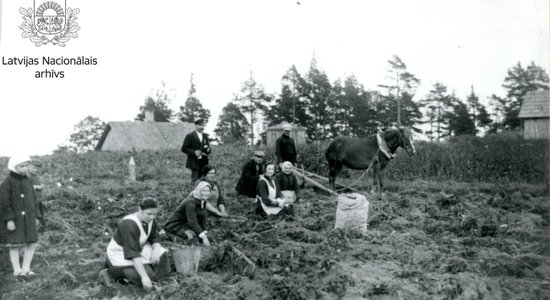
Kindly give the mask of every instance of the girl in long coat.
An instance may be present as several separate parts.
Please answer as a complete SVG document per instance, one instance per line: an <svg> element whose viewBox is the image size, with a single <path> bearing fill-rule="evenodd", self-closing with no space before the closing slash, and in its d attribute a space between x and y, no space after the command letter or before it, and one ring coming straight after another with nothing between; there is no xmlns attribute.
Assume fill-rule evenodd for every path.
<svg viewBox="0 0 550 300"><path fill-rule="evenodd" d="M31 262L37 245L38 237L38 232L37 228L38 220L41 216L36 199L33 184L27 176L31 159L27 156L21 155L11 157L8 163L9 175L0 186L0 244L9 248L9 254L14 276L30 276L37 275L30 268ZM20 262L19 248L24 247L22 266Z"/></svg>

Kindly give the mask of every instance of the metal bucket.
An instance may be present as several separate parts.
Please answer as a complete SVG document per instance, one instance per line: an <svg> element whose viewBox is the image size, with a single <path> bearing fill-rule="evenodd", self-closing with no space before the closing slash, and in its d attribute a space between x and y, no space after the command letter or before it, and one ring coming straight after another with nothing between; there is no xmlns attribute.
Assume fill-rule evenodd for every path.
<svg viewBox="0 0 550 300"><path fill-rule="evenodd" d="M171 250L177 272L181 274L188 274L197 273L201 256L202 247L198 246L182 246L171 248Z"/></svg>

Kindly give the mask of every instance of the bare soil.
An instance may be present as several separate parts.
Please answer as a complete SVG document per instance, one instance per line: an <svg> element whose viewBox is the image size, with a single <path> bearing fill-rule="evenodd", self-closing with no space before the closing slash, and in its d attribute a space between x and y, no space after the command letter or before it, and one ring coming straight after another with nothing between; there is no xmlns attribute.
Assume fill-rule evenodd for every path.
<svg viewBox="0 0 550 300"><path fill-rule="evenodd" d="M306 186L303 201L297 204L295 217L262 220L253 215L254 201L235 195L233 188L236 181L222 173L220 180L227 194L227 204L231 213L247 217L245 222L232 222L210 217L209 224L214 246L204 251L198 274L189 275L175 274L156 284L154 292L146 293L139 287L121 284L108 288L98 282L97 276L104 263L106 246L119 219L126 214L135 210L137 202L144 196L155 196L162 205L159 220L163 221L188 191L187 181L179 179L161 179L142 178L137 182L128 182L123 178L85 178L45 175L46 188L44 201L47 209L47 225L41 229L39 246L33 262L33 270L40 275L30 280L14 280L6 249L0 250L0 299L308 299L548 299L550 294L550 266L548 193L545 187L525 184L510 184L506 185L416 181L391 183L383 195L365 194L370 202L369 229L366 233L347 229L334 229L336 203L334 198ZM245 261L230 250L234 246L257 265L252 275Z"/></svg>

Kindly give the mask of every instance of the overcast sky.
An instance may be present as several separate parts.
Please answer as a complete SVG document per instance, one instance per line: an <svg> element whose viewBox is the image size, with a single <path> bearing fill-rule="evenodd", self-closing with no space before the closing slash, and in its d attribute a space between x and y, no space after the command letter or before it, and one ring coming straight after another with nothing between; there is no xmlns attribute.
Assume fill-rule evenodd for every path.
<svg viewBox="0 0 550 300"><path fill-rule="evenodd" d="M206 130L212 133L222 108L232 99L252 71L255 79L271 94L279 91L281 77L291 65L296 65L301 75L306 73L314 52L320 68L325 71L331 81L353 74L367 89L374 89L385 81L388 60L397 55L407 64L408 70L422 80L415 99L423 98L435 82L441 82L463 99L473 86L483 102L492 94L505 96L501 85L508 69L520 61L525 66L532 61L548 70L549 62L549 4L547 0L426 0L422 1L400 0L389 1L267 0L162 1L120 0L115 1L99 0L89 1L67 0L67 7L80 9L77 22L80 27L77 38L69 40L64 48L50 44L37 47L28 39L22 37L20 7L33 7L33 0L0 0L2 4L0 36L0 56L5 60L9 58L76 57L80 56L97 58L96 66L48 66L42 65L26 67L0 64L0 157L22 152L37 155L50 153L69 136L75 124L89 114L107 122L132 120L152 89L160 88L163 81L176 95L169 106L175 110L184 103L189 87L189 77L193 72L198 98L213 113ZM45 70L64 71L64 78L35 78L35 72Z"/></svg>

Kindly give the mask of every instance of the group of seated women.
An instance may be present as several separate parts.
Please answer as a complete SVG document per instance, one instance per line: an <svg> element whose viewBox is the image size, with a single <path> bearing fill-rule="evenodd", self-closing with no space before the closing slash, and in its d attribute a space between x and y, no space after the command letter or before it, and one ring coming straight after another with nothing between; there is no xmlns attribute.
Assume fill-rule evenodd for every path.
<svg viewBox="0 0 550 300"><path fill-rule="evenodd" d="M116 230L107 247L107 253L106 268L100 272L100 277L106 285L110 285L112 280L129 282L142 286L149 291L152 287L151 280L159 279L171 273L171 269L166 250L160 244L160 237L157 222L155 218L158 212L158 205L154 199L147 198L141 201L138 211L123 218L118 224ZM168 236L182 239L186 243L199 240L204 246L210 246L206 224L208 212L221 217L228 217L221 187L215 180L216 169L208 165L204 169L205 176L195 183L191 192L175 209L164 224L163 228ZM256 199L256 214L265 217L271 215L286 214L293 215L292 204L299 199L299 186L296 178L292 172L293 166L289 161L282 164L282 171L275 175L275 166L272 162L265 165L265 171L258 176Z"/></svg>
<svg viewBox="0 0 550 300"><path fill-rule="evenodd" d="M256 214L262 216L277 215L281 213L288 215L294 215L292 205L294 203L299 199L299 185L295 175L292 172L293 165L289 162L284 162L282 165L282 171L275 175L275 164L271 163L267 163L265 166L265 173L259 176L259 179L257 185L256 208Z"/></svg>
<svg viewBox="0 0 550 300"><path fill-rule="evenodd" d="M252 159L245 164L235 190L241 195L256 199L256 213L261 216L276 215L282 212L292 214L292 203L296 202L299 198L300 189L298 180L293 173L293 164L287 161L281 164L281 171L275 174L275 164L271 163L264 164L264 151L254 151Z"/></svg>

